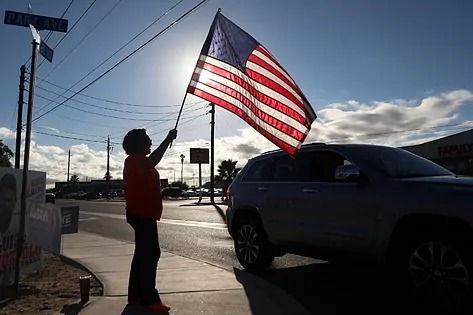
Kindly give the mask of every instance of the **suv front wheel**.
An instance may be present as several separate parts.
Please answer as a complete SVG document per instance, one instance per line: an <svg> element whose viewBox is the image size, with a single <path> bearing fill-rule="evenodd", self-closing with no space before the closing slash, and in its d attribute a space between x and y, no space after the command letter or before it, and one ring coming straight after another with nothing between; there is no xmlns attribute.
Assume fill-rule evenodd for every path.
<svg viewBox="0 0 473 315"><path fill-rule="evenodd" d="M399 252L397 269L400 279L406 280L412 295L421 301L425 305L432 306L439 310L455 310L463 315L462 311L471 307L473 266L473 262L471 252L467 246L463 244L463 240L459 237L449 236L440 237L432 235L425 235L423 236L413 236L411 240L403 244Z"/></svg>
<svg viewBox="0 0 473 315"><path fill-rule="evenodd" d="M275 257L271 252L271 246L268 241L266 235L262 226L258 219L253 216L240 218L236 224L234 243L235 250L237 258L240 263L245 269L256 272L264 270L271 265Z"/></svg>

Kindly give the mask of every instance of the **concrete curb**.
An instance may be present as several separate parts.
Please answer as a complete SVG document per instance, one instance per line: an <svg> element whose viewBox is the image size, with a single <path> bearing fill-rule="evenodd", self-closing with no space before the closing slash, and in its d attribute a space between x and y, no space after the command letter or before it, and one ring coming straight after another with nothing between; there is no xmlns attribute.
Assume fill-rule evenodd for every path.
<svg viewBox="0 0 473 315"><path fill-rule="evenodd" d="M76 267L84 270L89 274L96 279L99 284L101 288L101 295L98 296L103 296L105 291L105 287L102 280L92 271L84 264L77 260L72 259L64 255L60 254L58 256L62 259L66 260L67 262L68 263Z"/></svg>

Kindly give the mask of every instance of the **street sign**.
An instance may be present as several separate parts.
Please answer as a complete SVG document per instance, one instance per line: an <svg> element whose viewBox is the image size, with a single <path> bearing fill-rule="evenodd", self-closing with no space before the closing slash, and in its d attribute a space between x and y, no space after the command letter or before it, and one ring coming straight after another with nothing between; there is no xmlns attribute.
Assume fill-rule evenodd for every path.
<svg viewBox="0 0 473 315"><path fill-rule="evenodd" d="M42 40L40 46L40 50L39 50L41 55L50 62L52 62L54 51L43 41Z"/></svg>
<svg viewBox="0 0 473 315"><path fill-rule="evenodd" d="M60 32L67 32L68 26L68 20L50 17L31 14L21 12L11 11L5 10L4 23L5 24L20 26L25 27L29 27L29 24L33 25L38 31L45 30L55 31Z"/></svg>
<svg viewBox="0 0 473 315"><path fill-rule="evenodd" d="M205 164L209 164L209 149L205 148L190 148L190 163L193 164L201 164L199 163Z"/></svg>

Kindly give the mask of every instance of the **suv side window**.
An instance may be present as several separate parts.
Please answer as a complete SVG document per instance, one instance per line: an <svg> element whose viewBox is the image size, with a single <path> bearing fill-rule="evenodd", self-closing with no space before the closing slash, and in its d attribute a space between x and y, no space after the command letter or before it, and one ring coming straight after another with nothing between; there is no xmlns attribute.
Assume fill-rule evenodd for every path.
<svg viewBox="0 0 473 315"><path fill-rule="evenodd" d="M295 177L294 176L295 163L295 159L287 155L281 155L283 156L276 157L274 160L275 167L274 170L274 181L283 182L294 181Z"/></svg>
<svg viewBox="0 0 473 315"><path fill-rule="evenodd" d="M297 175L299 181L324 182L335 182L335 170L337 166L353 164L338 153L331 151L316 151L314 152L306 152L299 154L297 163L298 169L294 171Z"/></svg>
<svg viewBox="0 0 473 315"><path fill-rule="evenodd" d="M264 159L255 162L250 167L242 179L242 182L253 182L272 181L273 175L272 177L273 171L273 159Z"/></svg>

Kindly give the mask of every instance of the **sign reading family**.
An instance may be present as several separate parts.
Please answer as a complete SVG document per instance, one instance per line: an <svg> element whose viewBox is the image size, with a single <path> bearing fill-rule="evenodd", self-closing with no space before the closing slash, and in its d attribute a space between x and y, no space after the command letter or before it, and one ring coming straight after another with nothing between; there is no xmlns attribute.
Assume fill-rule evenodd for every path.
<svg viewBox="0 0 473 315"><path fill-rule="evenodd" d="M4 18L4 24L14 25L18 26L27 27L30 25L34 26L38 31L44 30L48 30L53 31L62 32L66 33L68 28L68 20L50 17L31 14L20 12L6 10Z"/></svg>

